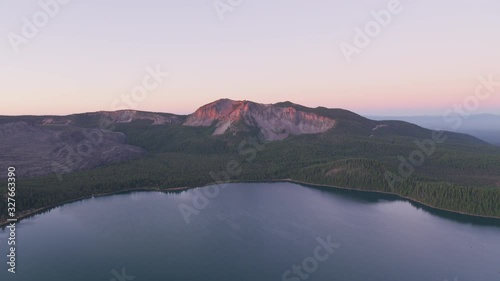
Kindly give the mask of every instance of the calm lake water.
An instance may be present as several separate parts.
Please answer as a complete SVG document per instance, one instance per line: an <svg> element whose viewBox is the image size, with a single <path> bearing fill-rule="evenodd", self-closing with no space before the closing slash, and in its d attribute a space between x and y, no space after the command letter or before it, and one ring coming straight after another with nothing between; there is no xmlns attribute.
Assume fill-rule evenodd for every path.
<svg viewBox="0 0 500 281"><path fill-rule="evenodd" d="M17 225L17 274L7 273L7 229L0 230L0 280L47 281L154 281L159 280L184 281L213 280L221 281L258 280L294 280L387 281L500 281L500 224L496 220L480 219L428 210L391 196L309 187L288 183L246 183L228 185L207 202L192 203L200 193L214 194L214 188L206 187L176 193L136 192L89 199L65 205L23 221ZM189 217L189 225L178 207L197 212Z"/></svg>

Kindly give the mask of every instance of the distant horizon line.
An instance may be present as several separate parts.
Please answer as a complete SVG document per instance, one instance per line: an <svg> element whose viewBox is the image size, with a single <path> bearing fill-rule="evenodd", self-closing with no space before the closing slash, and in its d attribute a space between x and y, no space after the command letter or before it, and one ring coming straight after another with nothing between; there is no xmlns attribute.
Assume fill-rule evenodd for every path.
<svg viewBox="0 0 500 281"><path fill-rule="evenodd" d="M166 114L170 114L180 116L186 116L194 113L196 110L190 113L177 113L162 111L147 110L135 109L120 109L116 110L97 110L91 111L77 112L65 114L52 114L48 113L44 114L0 114L0 116L5 117L17 117L40 116L58 116L58 117L74 115L95 113L104 112L134 111L139 112L151 113ZM385 117L402 117L406 118L419 117L423 117L436 118L443 117L442 115L434 114L422 114L402 115L394 114L396 115L373 114L363 114L349 109L343 108L335 108L323 107L329 109L341 109L345 110L350 111L366 118L370 118L374 117L378 118ZM500 114L496 113L487 112L483 113L470 114L470 116L496 116L500 117ZM317 108L322 106L316 107L307 107L310 108Z"/></svg>
<svg viewBox="0 0 500 281"><path fill-rule="evenodd" d="M204 106L223 101L240 102L247 102L264 105L274 105L282 103L288 103L312 109L321 108L346 110L366 118L391 118L395 117L402 118L423 118L421 117L436 118L443 117L443 115L437 114L371 114L359 113L362 111L370 111L370 109L365 109L360 111L348 109L344 107L340 107L314 106L308 106L288 100L271 103L259 102L247 99L235 99L224 97L206 103L196 108L195 110L188 113L176 113L165 111L149 110L145 110L129 108L123 108L112 110L94 110L61 114L45 114L47 113L39 114L10 114L6 115L0 114L0 116L16 117L25 116L59 116L57 117L85 114L104 112L134 111L139 112L163 114L170 114L180 116L187 116L192 114ZM498 113L486 112L479 112L481 113L470 114L470 116L481 116L487 115L500 116ZM374 108L371 110L380 110L380 108ZM401 111L401 108L397 109Z"/></svg>

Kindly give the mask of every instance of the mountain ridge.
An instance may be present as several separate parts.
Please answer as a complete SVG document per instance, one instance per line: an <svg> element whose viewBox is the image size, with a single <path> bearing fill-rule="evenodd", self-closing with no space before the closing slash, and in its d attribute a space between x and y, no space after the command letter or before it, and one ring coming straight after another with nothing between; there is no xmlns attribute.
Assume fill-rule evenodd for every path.
<svg viewBox="0 0 500 281"><path fill-rule="evenodd" d="M412 123L428 129L435 129L439 128L443 130L467 134L471 135L492 144L500 145L500 129L497 127L500 122L500 115L497 114L482 113L478 114L472 114L468 116L461 116L457 114L448 116L427 115L417 116L419 115L407 116L366 116L369 118L375 120L400 120Z"/></svg>
<svg viewBox="0 0 500 281"><path fill-rule="evenodd" d="M42 115L0 116L0 124L21 121L36 126L70 126L90 128L97 127L107 129L113 124L128 123L140 121L150 122L151 125L163 125L170 124L197 127L213 127L212 135L216 136L225 134L258 133L267 141L278 141L293 136L308 134L318 134L330 131L344 132L346 134L359 134L370 137L385 136L401 136L421 138L429 135L429 130L408 122L394 120L378 121L369 119L346 109L319 107L314 108L308 107L288 101L271 104L258 103L247 100L234 100L223 98L202 106L192 113L187 115L179 115L171 113L151 112L128 109L115 111L102 111L63 115ZM469 135L449 132L449 136L454 140L469 142L484 143L483 141Z"/></svg>

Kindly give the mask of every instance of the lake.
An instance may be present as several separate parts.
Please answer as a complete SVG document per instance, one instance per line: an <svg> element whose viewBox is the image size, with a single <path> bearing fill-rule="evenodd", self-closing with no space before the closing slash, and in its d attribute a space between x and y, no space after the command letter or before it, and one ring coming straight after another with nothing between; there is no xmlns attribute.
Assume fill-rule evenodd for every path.
<svg viewBox="0 0 500 281"><path fill-rule="evenodd" d="M47 281L153 281L157 280L182 281L215 280L219 281L264 280L413 281L500 281L500 220L476 218L433 210L387 195L305 186L289 183L240 183L228 185L222 189L212 186L171 193L153 192L133 192L84 200L62 206L17 223L17 274L7 273L7 229L0 230L0 280Z"/></svg>

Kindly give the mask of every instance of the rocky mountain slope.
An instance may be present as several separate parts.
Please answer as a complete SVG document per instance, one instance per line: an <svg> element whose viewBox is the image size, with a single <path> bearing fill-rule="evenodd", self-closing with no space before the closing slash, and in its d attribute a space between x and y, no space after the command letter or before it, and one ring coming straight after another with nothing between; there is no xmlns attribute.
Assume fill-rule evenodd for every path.
<svg viewBox="0 0 500 281"><path fill-rule="evenodd" d="M126 138L123 133L94 129L71 127L57 131L41 126L34 126L21 121L13 123L0 124L0 168L6 171L9 166L14 166L18 172L18 176L25 177L31 177L54 173L60 175L83 169L88 169L107 164L134 159L142 156L146 152L142 148L126 144Z"/></svg>
<svg viewBox="0 0 500 281"><path fill-rule="evenodd" d="M227 99L222 99L201 107L195 112L188 117L184 125L191 126L216 126L213 135L220 135L228 132L235 133L242 131L252 131L252 129L258 130L266 140L281 140L286 138L290 135L313 134L324 132L334 127L337 122L333 119L313 113L301 111L291 107L282 107L269 104L260 104L249 101L235 101Z"/></svg>

